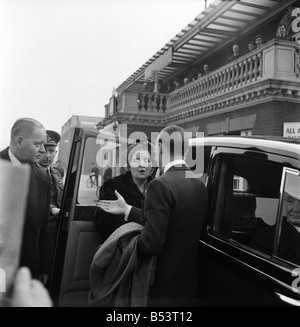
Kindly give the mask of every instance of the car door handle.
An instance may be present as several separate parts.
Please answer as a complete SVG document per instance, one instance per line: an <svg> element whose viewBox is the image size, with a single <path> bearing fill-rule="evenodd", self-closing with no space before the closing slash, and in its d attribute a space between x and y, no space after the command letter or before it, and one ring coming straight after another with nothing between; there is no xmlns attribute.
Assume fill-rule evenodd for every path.
<svg viewBox="0 0 300 327"><path fill-rule="evenodd" d="M283 295L279 293L275 292L275 293L280 299L281 300L291 305L296 306L300 306L300 300L297 300L287 296Z"/></svg>

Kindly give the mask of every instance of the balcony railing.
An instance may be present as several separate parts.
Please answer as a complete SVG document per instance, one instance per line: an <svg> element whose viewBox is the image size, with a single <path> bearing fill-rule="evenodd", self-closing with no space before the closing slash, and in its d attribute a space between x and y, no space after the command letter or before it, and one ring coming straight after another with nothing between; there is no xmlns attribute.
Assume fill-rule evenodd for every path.
<svg viewBox="0 0 300 327"><path fill-rule="evenodd" d="M137 99L138 104L138 108L139 110L152 111L157 111L164 112L166 111L169 98L169 94L160 93L156 92L149 92L143 91L138 94L138 101Z"/></svg>
<svg viewBox="0 0 300 327"><path fill-rule="evenodd" d="M170 107L171 111L180 109L188 105L194 105L205 100L224 94L241 87L259 81L263 76L263 55L262 50L257 50L252 53L214 71L205 76L203 76L175 92L170 95Z"/></svg>
<svg viewBox="0 0 300 327"><path fill-rule="evenodd" d="M140 92L138 95L138 111L144 111L173 112L178 110L187 109L192 106L214 99L225 96L247 87L252 86L268 79L280 80L288 82L300 82L300 46L293 42L278 40L272 40L260 48L255 50L250 53L245 55L233 62L219 68L207 75L203 76L183 87L169 94L165 94L148 92ZM298 91L300 93L300 86Z"/></svg>

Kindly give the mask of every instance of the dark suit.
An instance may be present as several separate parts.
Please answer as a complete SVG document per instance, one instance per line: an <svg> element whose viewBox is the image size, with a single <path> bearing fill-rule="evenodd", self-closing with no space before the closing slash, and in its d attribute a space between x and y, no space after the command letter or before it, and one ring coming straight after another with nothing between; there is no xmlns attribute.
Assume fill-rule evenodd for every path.
<svg viewBox="0 0 300 327"><path fill-rule="evenodd" d="M278 39L285 40L289 40L289 41L293 39L288 35L286 34L284 35L277 35L276 38Z"/></svg>
<svg viewBox="0 0 300 327"><path fill-rule="evenodd" d="M53 167L49 167L50 173L51 173L50 188L51 192L50 203L50 209L55 207L60 209L62 197L63 191L63 183L62 178L60 172L56 169L51 168Z"/></svg>
<svg viewBox="0 0 300 327"><path fill-rule="evenodd" d="M62 197L63 191L63 183L62 178L60 172L56 169L51 168L53 167L49 167L50 175L51 173L50 184L50 208L49 235L49 239L50 255L52 256L54 252L55 241L58 228L58 221L59 215L55 216L51 213L51 209L54 208L60 208L61 206ZM48 174L47 177L49 177Z"/></svg>
<svg viewBox="0 0 300 327"><path fill-rule="evenodd" d="M138 241L138 255L140 259L147 258L151 256L157 256L154 283L150 290L149 297L149 306L196 306L198 276L197 263L198 244L201 228L206 212L208 204L208 194L204 184L198 178L186 178L186 174L192 174L188 168L184 167L172 167L163 175L151 181L148 187L146 195L143 216L141 221L145 226Z"/></svg>
<svg viewBox="0 0 300 327"><path fill-rule="evenodd" d="M239 58L240 57L239 53L238 55L233 55L235 54L231 55L227 58L226 64L227 64Z"/></svg>
<svg viewBox="0 0 300 327"><path fill-rule="evenodd" d="M45 173L39 168L37 164L31 164L31 170L26 212L23 233L23 237L21 249L20 266L27 266L31 271L33 277L37 279L40 273L49 273L49 253L48 226L50 197L50 187ZM8 148L0 152L0 157L6 160L10 160L8 153Z"/></svg>

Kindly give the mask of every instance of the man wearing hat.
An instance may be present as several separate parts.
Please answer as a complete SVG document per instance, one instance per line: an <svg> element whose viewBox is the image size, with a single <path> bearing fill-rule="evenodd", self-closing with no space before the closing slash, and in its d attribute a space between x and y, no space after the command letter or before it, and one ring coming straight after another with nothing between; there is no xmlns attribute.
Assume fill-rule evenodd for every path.
<svg viewBox="0 0 300 327"><path fill-rule="evenodd" d="M56 236L58 224L58 221L61 204L63 189L63 183L62 178L58 170L54 169L51 166L57 153L57 147L60 140L60 134L54 131L50 130L46 130L46 142L44 145L45 149L45 153L41 157L39 161L40 166L46 173L48 177L50 184L50 189L51 193L50 200L50 210L49 231L50 251L51 257L54 249L54 244Z"/></svg>

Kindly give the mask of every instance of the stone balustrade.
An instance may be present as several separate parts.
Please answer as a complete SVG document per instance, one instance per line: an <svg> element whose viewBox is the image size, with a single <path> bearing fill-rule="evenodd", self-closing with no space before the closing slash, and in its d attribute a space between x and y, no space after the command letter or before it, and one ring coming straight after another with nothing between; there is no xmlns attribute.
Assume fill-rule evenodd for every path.
<svg viewBox="0 0 300 327"><path fill-rule="evenodd" d="M271 40L260 48L253 51L228 64L225 65L172 92L168 94L149 92L140 92L138 95L138 111L169 113L181 110L188 109L211 99L216 100L216 98L231 95L238 91L240 93L242 89L249 89L249 86L253 86L267 79L278 80L289 82L300 82L299 77L300 63L300 46L293 42L278 40Z"/></svg>

